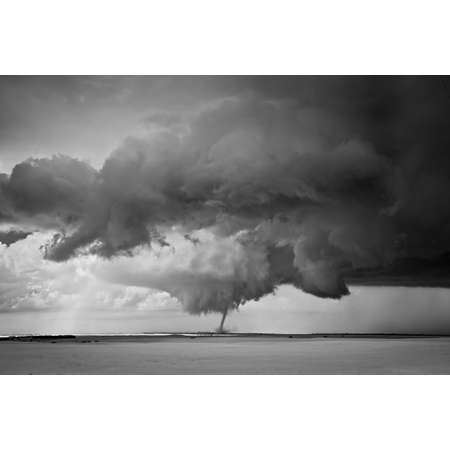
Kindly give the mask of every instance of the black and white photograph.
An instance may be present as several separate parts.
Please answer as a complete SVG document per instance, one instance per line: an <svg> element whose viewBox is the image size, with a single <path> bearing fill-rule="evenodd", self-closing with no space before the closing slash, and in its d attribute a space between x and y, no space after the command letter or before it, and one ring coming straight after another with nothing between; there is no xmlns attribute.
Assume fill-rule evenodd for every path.
<svg viewBox="0 0 450 450"><path fill-rule="evenodd" d="M1 222L0 373L17 374L450 374L450 155L450 76L5 76L0 78L1 114Z"/></svg>
<svg viewBox="0 0 450 450"><path fill-rule="evenodd" d="M450 362L450 120L449 7L441 0L403 2L342 0L214 1L102 0L0 2L0 447L9 450L103 450L153 448L160 450L253 450L303 448L309 450L439 449L447 446Z"/></svg>

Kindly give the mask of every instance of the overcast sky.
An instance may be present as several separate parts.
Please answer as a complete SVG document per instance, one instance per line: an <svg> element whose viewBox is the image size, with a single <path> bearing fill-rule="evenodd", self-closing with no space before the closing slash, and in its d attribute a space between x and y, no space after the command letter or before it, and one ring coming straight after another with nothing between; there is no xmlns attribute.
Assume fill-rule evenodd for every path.
<svg viewBox="0 0 450 450"><path fill-rule="evenodd" d="M90 332L191 331L215 329L222 313L228 310L227 328L236 331L297 332L443 332L448 330L450 249L450 211L447 204L450 187L449 127L450 83L444 77L73 77L0 77L0 253L0 334L32 332Z"/></svg>

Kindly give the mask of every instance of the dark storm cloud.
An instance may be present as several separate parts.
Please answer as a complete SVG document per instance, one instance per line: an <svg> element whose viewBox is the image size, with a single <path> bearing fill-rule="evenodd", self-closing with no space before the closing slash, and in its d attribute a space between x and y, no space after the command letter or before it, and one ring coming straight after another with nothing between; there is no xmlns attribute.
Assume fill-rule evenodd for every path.
<svg viewBox="0 0 450 450"><path fill-rule="evenodd" d="M11 230L7 231L0 231L0 243L4 244L8 246L16 242L26 238L27 236L31 234L31 232L27 232L19 230Z"/></svg>
<svg viewBox="0 0 450 450"><path fill-rule="evenodd" d="M125 139L98 171L76 159L64 156L29 160L15 166L11 175L1 178L1 216L5 223L58 229L58 233L45 249L47 258L61 262L83 251L110 257L121 254L133 254L134 249L146 243L172 247L166 236L175 229L196 240L188 240L190 251L198 253L180 273L153 275L146 285L165 290L181 299L190 312L223 311L273 291L279 285L287 282L317 296L338 298L349 293L344 279L358 280L395 279L397 283L441 285L448 284L448 259L438 256L450 248L450 210L447 205L450 188L450 134L448 127L450 100L446 78L404 77L235 77L223 78L183 77L157 80L164 86L210 92L221 93L218 98L189 107L163 110L146 115L141 131ZM206 228L217 239L207 244L216 249L210 253L206 252L195 232ZM200 277L198 267L215 266L221 258L229 262L222 274L204 269ZM439 270L429 269L438 260ZM413 266L403 264L414 259ZM146 79L134 78L137 84Z"/></svg>

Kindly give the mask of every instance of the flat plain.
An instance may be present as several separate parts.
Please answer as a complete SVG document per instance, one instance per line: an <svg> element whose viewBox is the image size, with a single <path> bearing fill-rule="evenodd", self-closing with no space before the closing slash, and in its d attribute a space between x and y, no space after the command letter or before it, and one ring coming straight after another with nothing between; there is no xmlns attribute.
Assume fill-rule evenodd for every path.
<svg viewBox="0 0 450 450"><path fill-rule="evenodd" d="M334 335L241 335L188 334L182 335L53 336L9 338L0 340L0 374L450 374L450 336Z"/></svg>

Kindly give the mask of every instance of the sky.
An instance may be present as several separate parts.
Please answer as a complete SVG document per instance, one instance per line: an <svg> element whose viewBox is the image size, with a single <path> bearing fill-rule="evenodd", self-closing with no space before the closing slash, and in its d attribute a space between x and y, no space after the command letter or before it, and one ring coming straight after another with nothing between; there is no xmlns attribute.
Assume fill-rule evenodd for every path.
<svg viewBox="0 0 450 450"><path fill-rule="evenodd" d="M0 333L72 333L166 331L206 331L216 329L222 315L227 314L226 328L233 331L266 332L447 332L449 323L450 211L447 205L450 182L449 130L450 80L446 77L349 77L65 76L1 76L0 85Z"/></svg>

